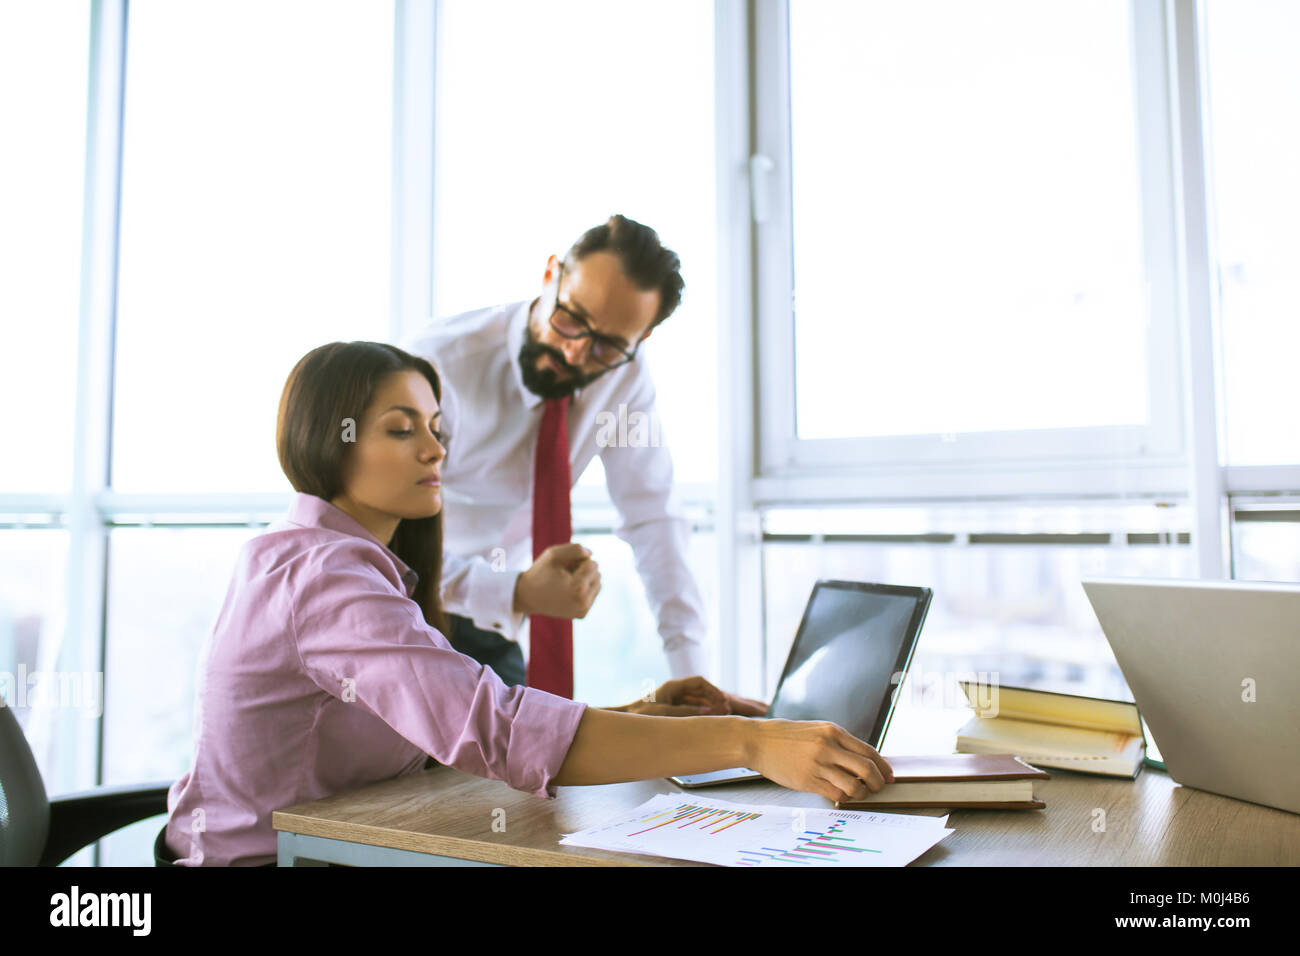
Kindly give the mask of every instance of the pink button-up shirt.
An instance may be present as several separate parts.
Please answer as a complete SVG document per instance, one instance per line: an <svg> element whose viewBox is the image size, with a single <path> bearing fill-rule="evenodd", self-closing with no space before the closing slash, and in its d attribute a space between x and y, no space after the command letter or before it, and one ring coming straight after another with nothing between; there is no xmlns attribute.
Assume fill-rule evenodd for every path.
<svg viewBox="0 0 1300 956"><path fill-rule="evenodd" d="M165 842L183 865L261 865L275 860L276 837L271 825L272 811L422 769L427 754L443 764L541 796L555 797L553 781L569 750L586 705L531 688L507 687L491 669L453 650L443 635L427 624L412 595L417 574L349 515L317 496L297 494L288 516L243 546L220 616L200 655L192 767L169 791Z"/></svg>

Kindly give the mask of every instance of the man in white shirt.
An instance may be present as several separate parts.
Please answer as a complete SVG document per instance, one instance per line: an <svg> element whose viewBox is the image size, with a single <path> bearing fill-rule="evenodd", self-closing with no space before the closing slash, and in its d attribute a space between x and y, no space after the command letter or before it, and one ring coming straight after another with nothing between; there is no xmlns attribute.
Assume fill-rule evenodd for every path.
<svg viewBox="0 0 1300 956"><path fill-rule="evenodd" d="M683 287L678 256L661 245L653 229L619 215L582 235L561 261L552 255L547 262L539 298L473 311L434 322L402 345L434 363L444 380L443 429L451 444L442 475L444 498L444 606L451 622L453 646L497 670L508 683L524 683L523 657L518 641L525 616L584 617L599 589L599 573L588 552L575 543L549 548L524 572L532 524L533 467L544 400L571 396L566 417L572 483L600 453L610 495L621 517L615 533L630 545L659 629L672 678L705 673L703 600L687 562L689 527L674 493L671 455L661 442L655 407L655 388L638 347L678 305ZM759 713L763 705L731 698L735 712ZM574 653L594 653L598 649L579 647Z"/></svg>

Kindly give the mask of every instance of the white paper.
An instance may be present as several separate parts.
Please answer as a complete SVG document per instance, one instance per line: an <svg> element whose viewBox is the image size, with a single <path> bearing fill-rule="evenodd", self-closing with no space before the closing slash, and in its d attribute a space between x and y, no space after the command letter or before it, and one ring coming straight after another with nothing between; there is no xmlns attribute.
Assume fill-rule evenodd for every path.
<svg viewBox="0 0 1300 956"><path fill-rule="evenodd" d="M561 844L743 867L872 866L904 866L954 831L945 827L948 818L868 811L743 804L685 794L659 794L637 807L597 825L563 837Z"/></svg>

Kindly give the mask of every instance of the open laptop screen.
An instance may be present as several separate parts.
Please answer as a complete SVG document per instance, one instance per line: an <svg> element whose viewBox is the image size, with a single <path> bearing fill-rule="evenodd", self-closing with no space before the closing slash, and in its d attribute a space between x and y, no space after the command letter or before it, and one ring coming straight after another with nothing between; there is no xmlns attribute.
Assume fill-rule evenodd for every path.
<svg viewBox="0 0 1300 956"><path fill-rule="evenodd" d="M809 600L769 712L769 717L797 720L830 720L879 749L892 709L895 674L905 674L930 601L931 589L834 581L818 581Z"/></svg>

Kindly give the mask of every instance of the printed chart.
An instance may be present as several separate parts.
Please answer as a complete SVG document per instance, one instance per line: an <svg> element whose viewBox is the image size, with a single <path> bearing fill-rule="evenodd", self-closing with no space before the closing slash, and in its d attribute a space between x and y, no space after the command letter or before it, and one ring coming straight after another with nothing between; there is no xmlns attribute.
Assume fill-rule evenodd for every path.
<svg viewBox="0 0 1300 956"><path fill-rule="evenodd" d="M954 831L946 827L947 817L760 805L743 805L679 794L660 794L617 818L563 837L562 844L744 867L904 866Z"/></svg>
<svg viewBox="0 0 1300 956"><path fill-rule="evenodd" d="M820 831L807 831L797 836L794 847L784 848L761 847L756 849L741 849L738 865L752 866L781 861L807 865L834 863L841 865L873 865L866 856L856 861L848 854L859 853L883 853L881 849L858 845L858 838L843 836L848 824L847 819L840 818Z"/></svg>

